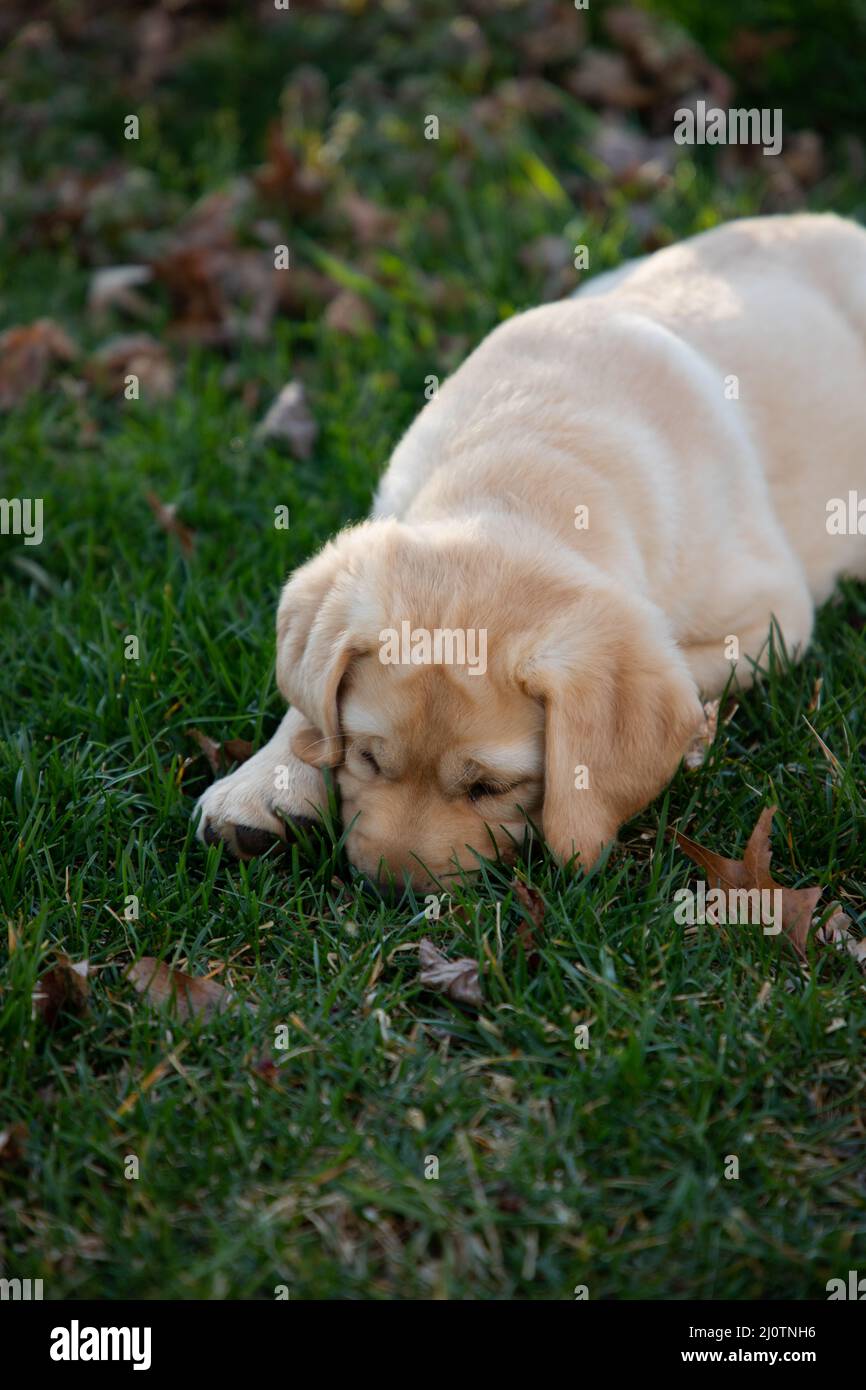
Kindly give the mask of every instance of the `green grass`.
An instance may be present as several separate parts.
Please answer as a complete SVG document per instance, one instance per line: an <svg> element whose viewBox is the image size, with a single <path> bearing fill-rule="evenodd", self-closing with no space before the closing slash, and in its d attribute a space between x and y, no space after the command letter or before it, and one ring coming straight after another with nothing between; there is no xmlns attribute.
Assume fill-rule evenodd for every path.
<svg viewBox="0 0 866 1390"><path fill-rule="evenodd" d="M454 178L457 136L414 170L413 136L397 97L360 136L349 162L365 192L400 210L398 236L364 267L377 282L375 330L355 340L311 321L278 321L267 344L237 349L232 383L216 351L178 355L179 390L167 403L78 401L58 387L26 401L0 422L3 495L45 498L45 542L39 549L0 539L0 916L18 943L0 954L0 1129L20 1121L29 1128L21 1160L0 1165L0 1270L45 1281L45 1297L271 1297L280 1283L299 1297L570 1298L581 1283L593 1297L823 1297L825 1282L866 1261L862 1096L866 1006L862 969L844 954L817 950L805 974L785 944L748 928L702 928L688 938L673 920L674 893L693 873L666 833L673 822L725 854L740 851L763 805L778 802L773 863L784 884L822 883L866 931L866 593L851 584L823 611L809 656L790 672L772 661L766 681L744 698L699 773L679 773L668 792L624 830L619 844L589 880L568 879L540 854L518 868L547 901L539 970L528 974L509 875L491 867L439 924L409 925L421 904L374 905L358 891L337 844L309 860L236 862L195 842L189 815L206 772L188 730L264 742L282 714L273 678L273 612L282 578L343 522L363 515L388 452L423 401L424 376L447 371L458 333L469 347L503 316L538 300L541 280L518 260L521 246L544 233L589 242L597 271L638 249L629 216L634 190L612 192L603 218L527 173L535 153L560 177L580 164L591 115L571 101L565 123L549 136L525 119L473 153L471 181ZM256 103L230 89L220 118L210 109L213 63L242 39L220 26L157 96L161 139L122 155L152 167L160 190L186 200L257 161L285 49L249 34L236 81L259 86ZM6 324L51 312L88 347L103 339L83 312L88 273L69 244L22 256L13 236L3 252L2 309ZM186 1023L146 1007L122 976L139 955L156 955L195 974L216 971L257 1008ZM733 190L687 160L652 207L674 238L760 205L761 188ZM252 439L261 410L288 377L302 374L322 431L312 460L302 464ZM480 960L487 1003L478 1018L419 988L414 944L426 930L444 951ZM59 949L92 965L90 1013L49 1030L31 1017L30 992ZM303 49L339 84L352 76L341 34L377 49L362 21L305 15ZM59 162L91 118L80 100L69 125L25 151L32 178ZM198 534L190 560L157 528L144 497L153 488ZM280 1023L289 1025L289 1054L273 1086L254 1070ZM473 82L430 68L459 121L466 122ZM312 223L299 243L356 265L350 246ZM91 119L103 139L124 99L107 90ZM423 288L432 274L451 287L449 307L434 309ZM836 180L832 206L857 212L857 193ZM846 768L836 781L806 718ZM35 101L42 90L24 57L17 79ZM274 505L291 507L290 531L273 529ZM388 80L403 60L399 43L381 60ZM590 1023L590 1049L574 1049L576 1024ZM128 633L139 636L140 661L123 658ZM139 897L140 919L124 921L126 895ZM259 385L260 406L244 405L243 383ZM723 1176L730 1154L740 1157L739 1180ZM125 1157L135 1154L141 1177L124 1178ZM427 1156L439 1158L439 1180L424 1178Z"/></svg>

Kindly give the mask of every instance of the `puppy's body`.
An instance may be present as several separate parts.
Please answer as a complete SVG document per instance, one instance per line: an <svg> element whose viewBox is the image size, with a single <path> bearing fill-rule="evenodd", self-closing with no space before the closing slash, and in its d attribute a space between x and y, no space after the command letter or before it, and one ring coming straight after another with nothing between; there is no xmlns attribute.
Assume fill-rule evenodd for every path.
<svg viewBox="0 0 866 1390"><path fill-rule="evenodd" d="M816 605L826 599L841 571L866 577L866 537L828 533L827 501L866 491L866 232L834 217L802 216L737 222L652 256L618 277L607 290L529 311L498 326L443 387L401 439L381 483L370 523L346 532L288 582L278 618L278 680L293 709L273 742L245 767L204 795L202 821L230 838L233 823L279 829L272 810L309 815L324 799L316 764L337 766L347 819L357 817L348 852L369 873L380 863L427 882L419 861L437 876L518 838L524 814L541 815L545 836L558 853L590 863L623 820L648 801L671 775L700 716L699 697L723 688L738 650L737 679L747 684L774 617L791 652L805 649ZM413 628L484 629L489 668L483 678L453 667L383 667L380 633L407 620ZM467 789L491 786L490 768L507 791L466 798ZM288 766L288 793L274 793L273 764Z"/></svg>
<svg viewBox="0 0 866 1390"><path fill-rule="evenodd" d="M866 486L866 233L835 217L799 216L738 222L655 254L602 296L570 299L516 316L494 330L424 410L401 441L380 486L372 515L400 517L411 525L485 512L541 527L546 541L574 552L661 607L705 694L715 693L730 673L723 654L725 636L755 630L755 655L766 639L771 612L795 641L809 637L812 605L827 599L840 572L866 573L864 536L831 537L826 528L827 500ZM575 529L574 507L589 506L589 529Z"/></svg>

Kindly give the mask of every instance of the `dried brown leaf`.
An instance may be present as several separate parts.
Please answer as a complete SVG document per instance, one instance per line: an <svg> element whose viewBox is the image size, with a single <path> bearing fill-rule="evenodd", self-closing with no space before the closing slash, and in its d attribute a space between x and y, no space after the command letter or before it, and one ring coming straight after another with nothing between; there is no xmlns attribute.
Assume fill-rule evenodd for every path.
<svg viewBox="0 0 866 1390"><path fill-rule="evenodd" d="M184 341L222 346L241 336L261 334L269 324L276 306L277 290L272 255L242 247L238 241L238 223L247 212L252 198L252 184L239 178L229 188L217 190L198 201L173 232L170 239L150 265L154 276L167 290L172 306L171 335Z"/></svg>
<svg viewBox="0 0 866 1390"><path fill-rule="evenodd" d="M73 361L78 351L76 345L60 326L51 319L44 318L27 325L10 327L0 337L0 410L9 410L32 392L40 390L47 380L49 370L54 363Z"/></svg>
<svg viewBox="0 0 866 1390"><path fill-rule="evenodd" d="M461 958L450 962L427 937L419 942L419 957L420 965L419 982L426 988L443 993L458 1003L480 1009L484 1003L479 982L478 962L472 958Z"/></svg>
<svg viewBox="0 0 866 1390"><path fill-rule="evenodd" d="M233 994L216 981L205 977L193 977L181 971L172 969L153 957L143 957L128 968L127 977L137 991L146 1001L159 1007L167 1005L175 1009L180 1020L200 1016L206 1017L221 1012L236 1002ZM255 1005L247 1004L248 1008L254 1009Z"/></svg>
<svg viewBox="0 0 866 1390"><path fill-rule="evenodd" d="M328 305L323 316L325 324L333 330L352 336L361 336L372 329L374 322L374 315L367 302L359 295L353 291L344 289L340 291Z"/></svg>
<svg viewBox="0 0 866 1390"><path fill-rule="evenodd" d="M255 184L262 197L294 213L308 213L316 211L322 204L326 188L325 178L318 172L305 163L301 155L287 143L280 124L276 122L269 127L266 145L267 161L255 174Z"/></svg>
<svg viewBox="0 0 866 1390"><path fill-rule="evenodd" d="M87 360L86 375L98 388L107 393L119 395L124 391L129 375L137 377L143 395L154 400L164 400L171 397L175 388L175 374L169 353L165 346L149 334L142 333L117 336L108 340Z"/></svg>
<svg viewBox="0 0 866 1390"><path fill-rule="evenodd" d="M279 1065L272 1053L268 1051L257 1057L252 1064L252 1072L259 1078L268 1084L277 1087L280 1081L280 1072Z"/></svg>
<svg viewBox="0 0 866 1390"><path fill-rule="evenodd" d="M277 301L279 310L292 317L319 318L323 308L339 291L337 284L324 274L302 265L292 268L291 275L279 274L277 285Z"/></svg>
<svg viewBox="0 0 866 1390"><path fill-rule="evenodd" d="M149 266L141 264L101 267L93 273L88 291L88 310L97 318L103 317L111 310L122 310L133 317L148 318L153 311L147 301L138 291L140 287L151 282L153 274Z"/></svg>
<svg viewBox="0 0 866 1390"><path fill-rule="evenodd" d="M224 741L222 745L223 752L229 761L237 763L242 763L248 760L253 754L255 750L253 743L248 740L235 738Z"/></svg>
<svg viewBox="0 0 866 1390"><path fill-rule="evenodd" d="M806 948L814 914L823 889L819 886L800 889L782 888L782 931L789 937L798 953L805 959L807 953Z"/></svg>
<svg viewBox="0 0 866 1390"><path fill-rule="evenodd" d="M798 42L798 35L795 29L774 28L770 31L740 28L734 31L730 44L731 58L739 65L753 66L759 64L768 56L783 50Z"/></svg>
<svg viewBox="0 0 866 1390"><path fill-rule="evenodd" d="M810 187L819 181L824 173L824 152L821 136L814 132L806 130L795 133L786 140L782 157L789 173L804 187Z"/></svg>
<svg viewBox="0 0 866 1390"><path fill-rule="evenodd" d="M586 36L586 18L575 7L565 8L550 7L551 18L547 20L535 20L520 39L519 44L529 66L536 68L557 66L566 61L573 60L584 45Z"/></svg>
<svg viewBox="0 0 866 1390"><path fill-rule="evenodd" d="M568 85L572 93L580 100L595 105L634 110L646 107L651 104L653 96L651 89L635 78L628 62L622 54L587 48L578 66L569 78Z"/></svg>
<svg viewBox="0 0 866 1390"><path fill-rule="evenodd" d="M33 1014L42 1020L48 1028L53 1028L62 1012L66 1012L80 1016L86 1013L88 1005L88 961L74 962L62 954L53 966L38 980L32 996Z"/></svg>
<svg viewBox="0 0 866 1390"><path fill-rule="evenodd" d="M188 556L192 553L195 543L195 532L178 518L175 504L165 504L153 491L146 493L146 499L160 527L168 534L173 536L177 539L184 554Z"/></svg>
<svg viewBox="0 0 866 1390"><path fill-rule="evenodd" d="M0 1130L0 1166L11 1166L18 1163L23 1159L25 1146L28 1134L28 1126L22 1122L17 1122Z"/></svg>
<svg viewBox="0 0 866 1390"><path fill-rule="evenodd" d="M719 855L675 831L675 837L681 849L704 870L711 888L779 891L781 895L781 929L800 955L805 957L807 941L815 908L823 890L821 885L797 889L784 887L773 880L770 870L770 831L776 809L774 805L763 810L752 832L741 860L732 860Z"/></svg>
<svg viewBox="0 0 866 1390"><path fill-rule="evenodd" d="M168 251L152 263L154 277L167 287L172 309L172 332L176 337L215 346L223 344L228 338L226 326L229 314L222 282L225 252L206 246L181 246Z"/></svg>
<svg viewBox="0 0 866 1390"><path fill-rule="evenodd" d="M337 211L347 219L357 240L364 245L374 245L387 244L394 236L398 222L397 216L392 210L384 208L354 191L349 191L336 201Z"/></svg>
<svg viewBox="0 0 866 1390"><path fill-rule="evenodd" d="M257 436L262 439L284 441L297 458L306 459L311 457L318 432L318 426L308 407L304 386L298 381L291 381L283 388L257 428Z"/></svg>
<svg viewBox="0 0 866 1390"><path fill-rule="evenodd" d="M831 906L833 910L827 920L816 932L816 938L823 943L835 946L837 950L844 950L859 963L866 961L866 939L856 938L851 930L853 919L835 902Z"/></svg>
<svg viewBox="0 0 866 1390"><path fill-rule="evenodd" d="M815 936L825 944L842 944L853 938L850 931L851 920L845 912L836 904L830 904L833 908L831 914L817 932Z"/></svg>
<svg viewBox="0 0 866 1390"><path fill-rule="evenodd" d="M214 740L197 728L192 728L187 732L195 740L208 762L214 776L219 776L224 769L221 744Z"/></svg>

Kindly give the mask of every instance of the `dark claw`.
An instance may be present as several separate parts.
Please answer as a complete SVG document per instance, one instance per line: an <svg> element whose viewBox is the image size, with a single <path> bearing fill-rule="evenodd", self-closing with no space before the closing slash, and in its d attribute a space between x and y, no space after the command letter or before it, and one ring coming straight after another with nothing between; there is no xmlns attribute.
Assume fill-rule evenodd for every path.
<svg viewBox="0 0 866 1390"><path fill-rule="evenodd" d="M258 827L236 824L234 827L236 843L241 853L251 856L259 856L264 854L276 844L280 844L280 838L272 832Z"/></svg>
<svg viewBox="0 0 866 1390"><path fill-rule="evenodd" d="M321 822L311 817L301 815L284 818L284 824L288 834L292 832L296 835L301 837L315 835L321 830Z"/></svg>

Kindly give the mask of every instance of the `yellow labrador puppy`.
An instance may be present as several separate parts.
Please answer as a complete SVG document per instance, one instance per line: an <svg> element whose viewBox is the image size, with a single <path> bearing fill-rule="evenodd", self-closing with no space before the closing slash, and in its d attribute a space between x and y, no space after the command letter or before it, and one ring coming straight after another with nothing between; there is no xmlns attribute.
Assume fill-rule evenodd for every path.
<svg viewBox="0 0 866 1390"><path fill-rule="evenodd" d="M649 803L671 777L702 719L701 698L721 691L734 665L746 685L775 618L791 653L803 653L815 612L843 571L866 578L866 232L834 216L795 215L745 220L710 231L610 275L573 298L519 314L496 328L427 404L393 452L369 521L345 530L289 579L277 616L277 679L291 708L268 746L202 796L199 834L208 842L222 836L239 855L255 853L290 821L316 817L326 799L320 768L336 769L351 861L369 876L406 875L420 888L494 852L512 855L530 817L562 862L589 868L623 822Z"/></svg>

